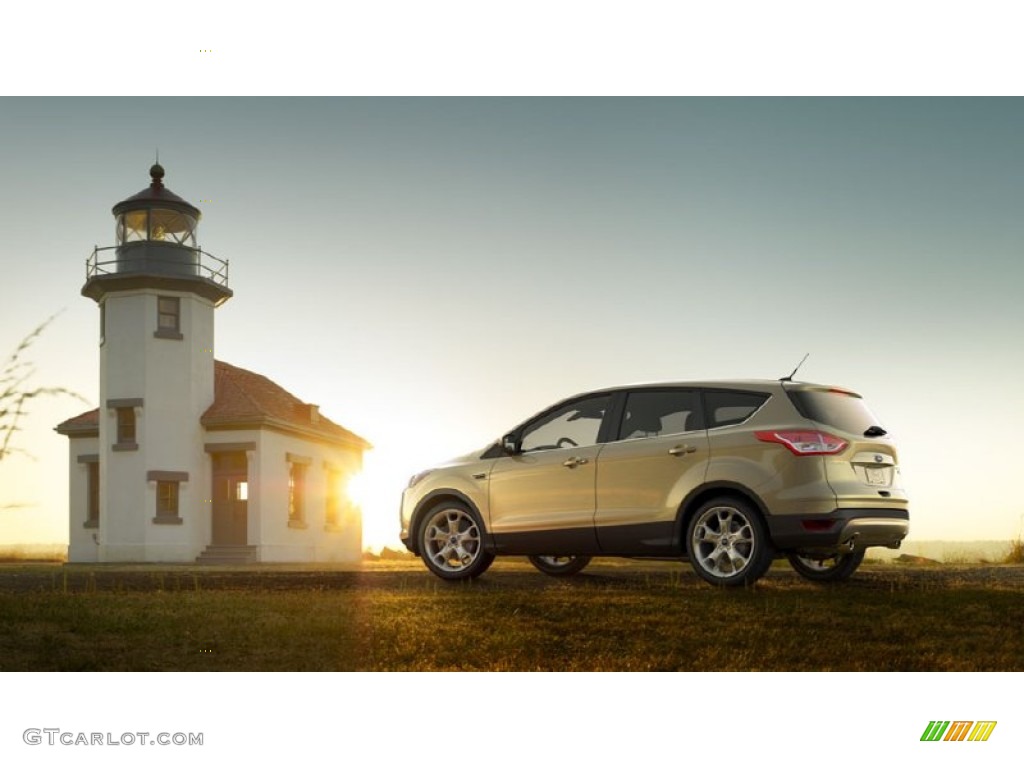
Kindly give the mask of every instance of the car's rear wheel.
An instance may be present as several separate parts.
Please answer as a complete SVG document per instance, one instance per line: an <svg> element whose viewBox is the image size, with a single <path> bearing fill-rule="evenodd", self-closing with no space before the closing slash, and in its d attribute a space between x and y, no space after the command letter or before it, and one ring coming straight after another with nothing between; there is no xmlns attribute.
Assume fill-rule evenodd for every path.
<svg viewBox="0 0 1024 768"><path fill-rule="evenodd" d="M764 524L759 514L747 503L732 497L720 497L705 502L692 517L687 529L688 556L695 572L706 581L717 586L743 586L753 584L767 572L773 557L772 546Z"/></svg>
<svg viewBox="0 0 1024 768"><path fill-rule="evenodd" d="M542 572L550 576L560 577L573 575L583 570L591 560L591 556L576 555L578 556L529 556L529 560L533 566Z"/></svg>
<svg viewBox="0 0 1024 768"><path fill-rule="evenodd" d="M419 547L422 560L434 574L446 580L457 580L477 578L493 563L494 555L485 551L483 547L483 528L474 512L459 502L443 502L429 511L419 529Z"/></svg>
<svg viewBox="0 0 1024 768"><path fill-rule="evenodd" d="M787 558L795 571L804 578L816 582L833 582L845 580L851 577L863 561L866 549L854 552L825 556L788 554Z"/></svg>

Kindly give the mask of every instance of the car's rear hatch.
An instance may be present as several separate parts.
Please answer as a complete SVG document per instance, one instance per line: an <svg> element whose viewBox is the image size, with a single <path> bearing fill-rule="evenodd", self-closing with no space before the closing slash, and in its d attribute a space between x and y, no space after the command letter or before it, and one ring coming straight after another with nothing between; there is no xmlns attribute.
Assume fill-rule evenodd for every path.
<svg viewBox="0 0 1024 768"><path fill-rule="evenodd" d="M896 449L883 427L858 394L837 388L796 385L785 388L796 409L821 429L846 441L846 447L838 453L824 456L827 481L835 493L839 508L907 509L907 499L903 489Z"/></svg>

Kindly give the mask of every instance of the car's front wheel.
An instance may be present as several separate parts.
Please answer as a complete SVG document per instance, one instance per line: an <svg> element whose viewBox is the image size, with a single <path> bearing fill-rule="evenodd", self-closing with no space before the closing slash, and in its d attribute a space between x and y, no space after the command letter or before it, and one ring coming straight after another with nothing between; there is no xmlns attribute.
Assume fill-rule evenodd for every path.
<svg viewBox="0 0 1024 768"><path fill-rule="evenodd" d="M422 560L434 574L446 580L457 580L477 578L493 563L494 555L485 551L483 547L483 529L474 512L464 505L457 502L443 502L429 511L419 529L419 547Z"/></svg>
<svg viewBox="0 0 1024 768"><path fill-rule="evenodd" d="M767 530L759 514L745 502L735 498L721 497L705 502L692 517L687 529L688 556L695 572L706 581L717 586L743 586L752 584L766 573L771 564L773 553Z"/></svg>
<svg viewBox="0 0 1024 768"><path fill-rule="evenodd" d="M591 560L591 556L576 555L578 556L529 556L530 563L540 571L550 576L560 577L573 575L583 570Z"/></svg>
<svg viewBox="0 0 1024 768"><path fill-rule="evenodd" d="M842 581L850 578L863 561L866 549L854 552L825 556L788 554L787 558L795 571L805 579L816 582L831 582Z"/></svg>

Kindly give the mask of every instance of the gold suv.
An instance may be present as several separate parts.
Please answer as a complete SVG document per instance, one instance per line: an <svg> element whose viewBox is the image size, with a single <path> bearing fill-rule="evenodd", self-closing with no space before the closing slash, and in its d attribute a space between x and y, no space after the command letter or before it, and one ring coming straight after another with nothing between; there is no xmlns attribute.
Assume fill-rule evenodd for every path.
<svg viewBox="0 0 1024 768"><path fill-rule="evenodd" d="M899 547L908 531L908 501L902 488L896 448L858 394L844 388L783 381L722 381L677 383L613 388L575 396L542 411L486 448L414 476L402 496L401 539L441 579L475 578L485 571L497 555L526 555L539 570L556 577L578 573L594 555L688 560L698 575L715 586L749 585L764 575L774 558L785 556L800 575L816 582L847 579L859 566L869 546Z"/></svg>

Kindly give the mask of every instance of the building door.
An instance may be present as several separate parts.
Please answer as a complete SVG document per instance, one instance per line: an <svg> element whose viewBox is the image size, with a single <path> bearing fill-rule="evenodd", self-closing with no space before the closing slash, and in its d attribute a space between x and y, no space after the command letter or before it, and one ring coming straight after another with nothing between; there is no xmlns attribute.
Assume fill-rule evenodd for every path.
<svg viewBox="0 0 1024 768"><path fill-rule="evenodd" d="M248 488L247 461L245 452L212 453L213 469L213 505L212 542L213 546L234 546L247 544L247 508Z"/></svg>

